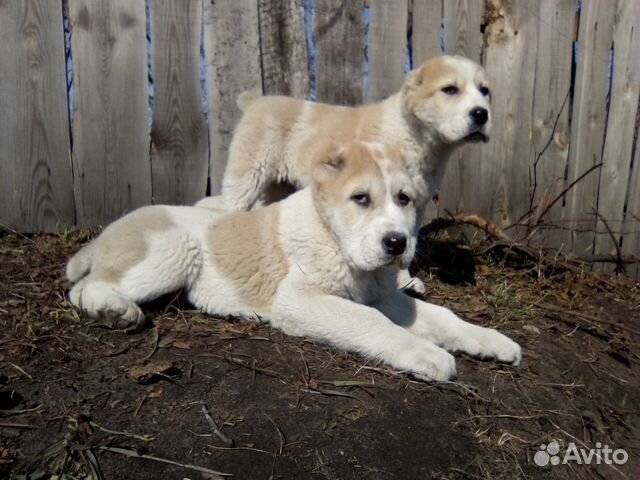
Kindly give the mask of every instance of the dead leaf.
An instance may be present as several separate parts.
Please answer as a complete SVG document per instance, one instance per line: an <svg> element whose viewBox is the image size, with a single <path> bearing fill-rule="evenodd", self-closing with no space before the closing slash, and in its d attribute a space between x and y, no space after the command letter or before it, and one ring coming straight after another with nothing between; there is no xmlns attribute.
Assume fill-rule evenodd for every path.
<svg viewBox="0 0 640 480"><path fill-rule="evenodd" d="M151 362L141 365L135 365L129 369L128 374L131 379L141 384L147 384L156 382L164 379L172 381L179 379L182 372L169 361L157 361L155 362Z"/></svg>

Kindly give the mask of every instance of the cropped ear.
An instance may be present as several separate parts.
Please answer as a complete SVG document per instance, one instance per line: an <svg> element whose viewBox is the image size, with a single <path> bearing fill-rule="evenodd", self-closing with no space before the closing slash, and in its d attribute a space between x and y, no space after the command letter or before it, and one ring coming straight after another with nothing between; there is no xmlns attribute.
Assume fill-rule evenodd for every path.
<svg viewBox="0 0 640 480"><path fill-rule="evenodd" d="M420 66L410 71L407 75L404 82L404 88L407 90L411 90L418 87L422 84L424 75L423 74L423 68Z"/></svg>
<svg viewBox="0 0 640 480"><path fill-rule="evenodd" d="M331 178L341 171L342 171L345 165L344 148L338 148L331 153L316 166L314 170L314 180L321 182Z"/></svg>

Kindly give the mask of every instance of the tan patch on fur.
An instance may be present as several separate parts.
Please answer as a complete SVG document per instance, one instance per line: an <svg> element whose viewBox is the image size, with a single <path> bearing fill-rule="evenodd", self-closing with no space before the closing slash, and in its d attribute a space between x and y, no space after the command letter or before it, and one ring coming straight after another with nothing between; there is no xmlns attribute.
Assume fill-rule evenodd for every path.
<svg viewBox="0 0 640 480"><path fill-rule="evenodd" d="M95 241L95 256L102 259L91 273L93 277L109 283L117 283L127 271L144 260L147 255L149 247L145 239L144 233L168 230L174 226L172 219L165 210L154 207L144 207L133 212L123 219L110 225Z"/></svg>
<svg viewBox="0 0 640 480"><path fill-rule="evenodd" d="M430 97L442 89L443 87L451 85L462 89L465 87L461 83L461 79L459 67L456 63L452 62L450 57L444 56L430 59L426 61L420 66L409 74L405 80L403 87L404 99L406 107L411 111L421 102ZM483 77L482 70L478 69L478 75Z"/></svg>
<svg viewBox="0 0 640 480"><path fill-rule="evenodd" d="M275 96L271 97L262 97L258 98L248 105L245 113L234 134L230 149L230 157L242 160L238 162L231 162L225 175L230 174L240 176L244 174L250 166L254 165L259 157L264 141L270 141L270 137L275 133L277 137L277 142L281 143L278 150L283 150L294 127L297 123L303 110L304 101L286 97Z"/></svg>
<svg viewBox="0 0 640 480"><path fill-rule="evenodd" d="M280 283L288 271L288 263L281 247L278 236L279 206L275 205L244 213L232 213L217 220L208 230L206 240L209 245L210 257L218 272L232 282L241 300L258 312L269 307Z"/></svg>

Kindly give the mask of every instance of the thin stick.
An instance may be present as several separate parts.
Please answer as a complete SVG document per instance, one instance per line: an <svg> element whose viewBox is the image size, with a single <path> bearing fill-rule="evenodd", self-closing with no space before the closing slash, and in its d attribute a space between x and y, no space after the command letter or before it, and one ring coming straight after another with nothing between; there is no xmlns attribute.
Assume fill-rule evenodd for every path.
<svg viewBox="0 0 640 480"><path fill-rule="evenodd" d="M116 447L100 446L99 449L123 455L134 458L138 458L145 459L168 464L184 468L209 474L227 477L235 476L232 474L218 471L190 464L184 464L167 459L144 454L140 454L132 450Z"/></svg>
<svg viewBox="0 0 640 480"><path fill-rule="evenodd" d="M235 442L224 434L221 431L211 416L205 404L202 404L202 411L208 423L213 434L219 438L223 442L226 447L231 448L235 447Z"/></svg>

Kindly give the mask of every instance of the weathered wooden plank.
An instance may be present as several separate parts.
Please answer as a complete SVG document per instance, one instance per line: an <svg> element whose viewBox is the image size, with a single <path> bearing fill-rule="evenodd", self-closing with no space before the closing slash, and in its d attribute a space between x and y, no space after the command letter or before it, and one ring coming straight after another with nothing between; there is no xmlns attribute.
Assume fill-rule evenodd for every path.
<svg viewBox="0 0 640 480"><path fill-rule="evenodd" d="M375 102L386 98L399 90L404 80L404 69L407 40L408 0L396 0L392 2L385 0L370 0L371 22L369 27L368 42L369 77L368 82L367 100Z"/></svg>
<svg viewBox="0 0 640 480"><path fill-rule="evenodd" d="M475 211L477 199L488 193L479 191L477 180L481 172L482 153L485 145L479 144L465 145L451 156L443 181L439 198L440 216L446 212L469 211ZM472 0L456 0L444 2L444 15L447 34L446 43L446 54L465 56L480 64L483 42L483 35L481 29L483 23L484 3ZM491 157L484 160L491 163Z"/></svg>
<svg viewBox="0 0 640 480"><path fill-rule="evenodd" d="M447 35L446 40L446 53L452 55L459 55L464 56L478 63L482 61L483 36L481 28L484 20L484 3L473 0L453 0L444 2L444 15Z"/></svg>
<svg viewBox="0 0 640 480"><path fill-rule="evenodd" d="M634 255L640 257L640 147L640 142L637 140L640 133L640 129L636 131L636 140L635 151L629 186L625 227L622 242L622 253L625 255ZM640 279L640 265L635 265L628 268L627 273L633 277ZM639 124L636 124L637 129Z"/></svg>
<svg viewBox="0 0 640 480"><path fill-rule="evenodd" d="M442 0L413 0L412 21L412 62L414 67L416 67L429 58L442 54L440 39L441 25L443 15L442 6Z"/></svg>
<svg viewBox="0 0 640 480"><path fill-rule="evenodd" d="M69 132L64 54L64 45L61 3L49 0L0 2L0 111L0 212L0 225L25 232L52 231L74 223L74 207L69 145Z"/></svg>
<svg viewBox="0 0 640 480"><path fill-rule="evenodd" d="M640 26L640 2L633 0L618 0L613 37L613 58L609 113L607 119L606 136L603 157L604 164L600 176L598 212L613 232L620 232L623 225L623 217L629 177L635 129L635 122L640 92L640 36L638 30ZM598 233L595 240L595 253L615 253L617 248L609 233ZM599 219L596 226L598 232L607 230L605 224ZM612 265L605 265L603 270L612 272ZM621 234L615 233L615 240L619 245Z"/></svg>
<svg viewBox="0 0 640 480"><path fill-rule="evenodd" d="M149 131L147 115L147 81L148 75L145 30L145 0L115 0L107 2L92 0L69 0L69 12L72 31L71 44L74 66L73 162L78 225L91 226L106 223L137 207L151 202L151 172L149 156Z"/></svg>
<svg viewBox="0 0 640 480"><path fill-rule="evenodd" d="M151 7L152 68L155 98L151 132L151 169L154 203L191 204L205 196L207 187L208 161L208 134L206 122L201 107L199 70L202 17L202 4L198 2L168 2L161 0L152 0Z"/></svg>
<svg viewBox="0 0 640 480"><path fill-rule="evenodd" d="M582 4L576 54L576 68L570 145L567 182L573 182L591 167L601 162L607 109L608 69L615 11L611 2L603 2L596 0L584 0ZM594 211L597 207L597 196L599 172L595 171L580 181L565 197L566 205L564 209L565 223L570 230L565 235L565 244L568 250L580 255L593 253L595 222Z"/></svg>
<svg viewBox="0 0 640 480"><path fill-rule="evenodd" d="M308 61L304 17L304 0L259 0L260 44L264 94L286 95L302 98L308 97L309 89Z"/></svg>
<svg viewBox="0 0 640 480"><path fill-rule="evenodd" d="M472 199L479 213L487 215L503 227L510 225L528 208L529 200L528 177L527 173L531 156L530 141L532 126L531 108L533 100L537 43L537 22L531 20L530 3L526 0L489 0L486 5L485 20L485 66L492 83L492 109L494 121L494 131L491 142L483 147L477 184L480 194Z"/></svg>
<svg viewBox="0 0 640 480"><path fill-rule="evenodd" d="M576 19L574 0L541 0L538 5L538 34L537 61L535 67L535 88L533 102L533 126L531 143L532 147L529 165L529 192L531 203L526 210L533 210L537 206L543 208L560 193L564 187L564 177L569 151L569 124L572 53ZM563 248L563 234L560 229L555 228L541 232L536 239L548 247ZM562 202L558 201L545 215L543 221L552 225L562 221ZM535 214L531 221L536 222Z"/></svg>
<svg viewBox="0 0 640 480"><path fill-rule="evenodd" d="M204 26L205 52L207 64L207 83L209 107L210 157L209 177L212 194L219 194L233 130L242 113L236 104L237 96L244 91L262 92L258 8L257 0L204 0Z"/></svg>
<svg viewBox="0 0 640 480"><path fill-rule="evenodd" d="M324 0L314 4L314 33L316 48L316 78L317 100L324 102L343 105L356 105L362 103L363 97L362 85L364 50L363 0Z"/></svg>

